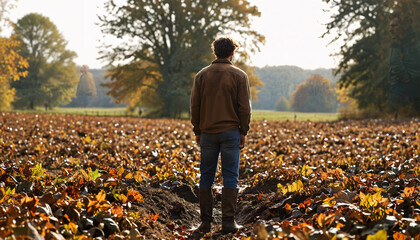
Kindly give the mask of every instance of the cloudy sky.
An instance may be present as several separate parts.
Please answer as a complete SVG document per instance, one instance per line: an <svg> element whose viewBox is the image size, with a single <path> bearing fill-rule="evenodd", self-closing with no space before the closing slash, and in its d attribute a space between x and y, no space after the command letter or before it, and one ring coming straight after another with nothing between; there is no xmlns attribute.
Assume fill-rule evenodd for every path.
<svg viewBox="0 0 420 240"><path fill-rule="evenodd" d="M282 65L294 65L308 69L314 69L320 67L330 68L336 66L336 60L330 56L334 51L334 46L327 46L329 40L320 38L326 29L324 25L329 19L329 13L322 10L327 8L321 0L249 0L258 7L261 12L261 18L255 19L253 26L256 30L266 36L266 45L253 58L253 64L259 67ZM101 13L104 0L18 0L16 8L11 12L10 16L14 21L31 12L36 12L48 17L58 28L68 42L68 48L76 52L78 56L75 60L78 65L86 64L93 68L99 68L105 64L98 60L98 49L102 35L99 27L94 23L98 23L97 14Z"/></svg>

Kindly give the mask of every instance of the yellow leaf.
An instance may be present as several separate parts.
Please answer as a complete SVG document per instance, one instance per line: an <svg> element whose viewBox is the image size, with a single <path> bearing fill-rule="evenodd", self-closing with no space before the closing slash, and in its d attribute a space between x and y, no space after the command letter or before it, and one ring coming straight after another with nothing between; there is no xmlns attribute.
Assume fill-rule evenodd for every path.
<svg viewBox="0 0 420 240"><path fill-rule="evenodd" d="M127 202L127 196L126 196L123 194L119 194L118 199L119 197L119 199L123 204Z"/></svg>
<svg viewBox="0 0 420 240"><path fill-rule="evenodd" d="M76 204L76 206L79 210L80 209L84 207L84 203L80 201L79 200Z"/></svg>
<svg viewBox="0 0 420 240"><path fill-rule="evenodd" d="M312 170L308 165L305 165L302 167L301 174L306 177L310 175L313 171Z"/></svg>
<svg viewBox="0 0 420 240"><path fill-rule="evenodd" d="M329 197L331 198L326 198L323 200L323 204L326 204L332 207L336 204L336 200L335 202L334 197Z"/></svg>
<svg viewBox="0 0 420 240"><path fill-rule="evenodd" d="M292 184L287 184L287 191L289 192L293 192L292 189Z"/></svg>
<svg viewBox="0 0 420 240"><path fill-rule="evenodd" d="M377 206L379 202L382 198L379 192L373 195L367 194L366 195L361 192L360 192L359 196L361 201L360 200L360 205L366 208L372 208Z"/></svg>
<svg viewBox="0 0 420 240"><path fill-rule="evenodd" d="M301 180L298 180L297 183L298 190L303 189L303 184Z"/></svg>
<svg viewBox="0 0 420 240"><path fill-rule="evenodd" d="M77 228L78 228L76 224L72 222L68 223L70 224L65 224L64 227L67 231L70 231L74 234L78 233L77 232Z"/></svg>
<svg viewBox="0 0 420 240"><path fill-rule="evenodd" d="M387 234L386 230L380 230L374 235L368 235L366 239L367 240L387 240Z"/></svg>
<svg viewBox="0 0 420 240"><path fill-rule="evenodd" d="M84 138L83 141L85 143L89 143L93 140L89 137L91 136L88 136Z"/></svg>
<svg viewBox="0 0 420 240"><path fill-rule="evenodd" d="M106 196L106 194L102 189L96 196L97 203L98 201L99 203L105 200Z"/></svg>
<svg viewBox="0 0 420 240"><path fill-rule="evenodd" d="M134 179L138 182L142 182L143 180L143 178L140 171L137 171L135 174Z"/></svg>
<svg viewBox="0 0 420 240"><path fill-rule="evenodd" d="M126 179L130 179L133 178L132 173L128 173L124 178Z"/></svg>
<svg viewBox="0 0 420 240"><path fill-rule="evenodd" d="M298 187L297 183L295 182L293 182L292 185L292 192L295 192L299 190Z"/></svg>

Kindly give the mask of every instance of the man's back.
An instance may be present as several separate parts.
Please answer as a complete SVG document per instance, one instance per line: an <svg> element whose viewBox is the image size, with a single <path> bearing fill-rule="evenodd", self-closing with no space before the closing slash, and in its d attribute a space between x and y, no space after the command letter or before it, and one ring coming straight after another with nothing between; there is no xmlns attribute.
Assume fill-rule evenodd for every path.
<svg viewBox="0 0 420 240"><path fill-rule="evenodd" d="M199 126L199 129L193 129L197 133L201 132L210 133L217 133L232 129L240 128L242 133L245 135L249 128L250 113L249 92L249 85L246 73L232 65L230 61L223 59L217 59L209 66L201 70L197 75L194 82L193 92L191 100L192 121L194 126Z"/></svg>

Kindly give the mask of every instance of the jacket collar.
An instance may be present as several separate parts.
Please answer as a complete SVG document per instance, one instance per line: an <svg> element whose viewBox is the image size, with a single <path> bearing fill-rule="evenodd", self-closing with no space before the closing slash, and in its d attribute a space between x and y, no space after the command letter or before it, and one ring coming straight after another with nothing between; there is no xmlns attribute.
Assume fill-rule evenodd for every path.
<svg viewBox="0 0 420 240"><path fill-rule="evenodd" d="M232 66L232 64L229 60L225 59L219 59L219 58L215 60L212 62L212 64L217 63L231 64Z"/></svg>

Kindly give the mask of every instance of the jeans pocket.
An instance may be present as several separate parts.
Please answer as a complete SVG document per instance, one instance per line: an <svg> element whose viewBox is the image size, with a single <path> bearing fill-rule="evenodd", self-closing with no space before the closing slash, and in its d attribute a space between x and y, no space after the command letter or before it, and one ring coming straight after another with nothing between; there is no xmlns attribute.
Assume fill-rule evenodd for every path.
<svg viewBox="0 0 420 240"><path fill-rule="evenodd" d="M239 148L240 146L240 134L239 129L234 129L236 130L231 130L224 133L226 133L224 137L223 143L224 147L229 148Z"/></svg>
<svg viewBox="0 0 420 240"><path fill-rule="evenodd" d="M216 143L215 140L215 136L214 136L210 134L203 134L202 132L200 142L200 146L201 148L210 149L217 149L218 147L217 141Z"/></svg>

